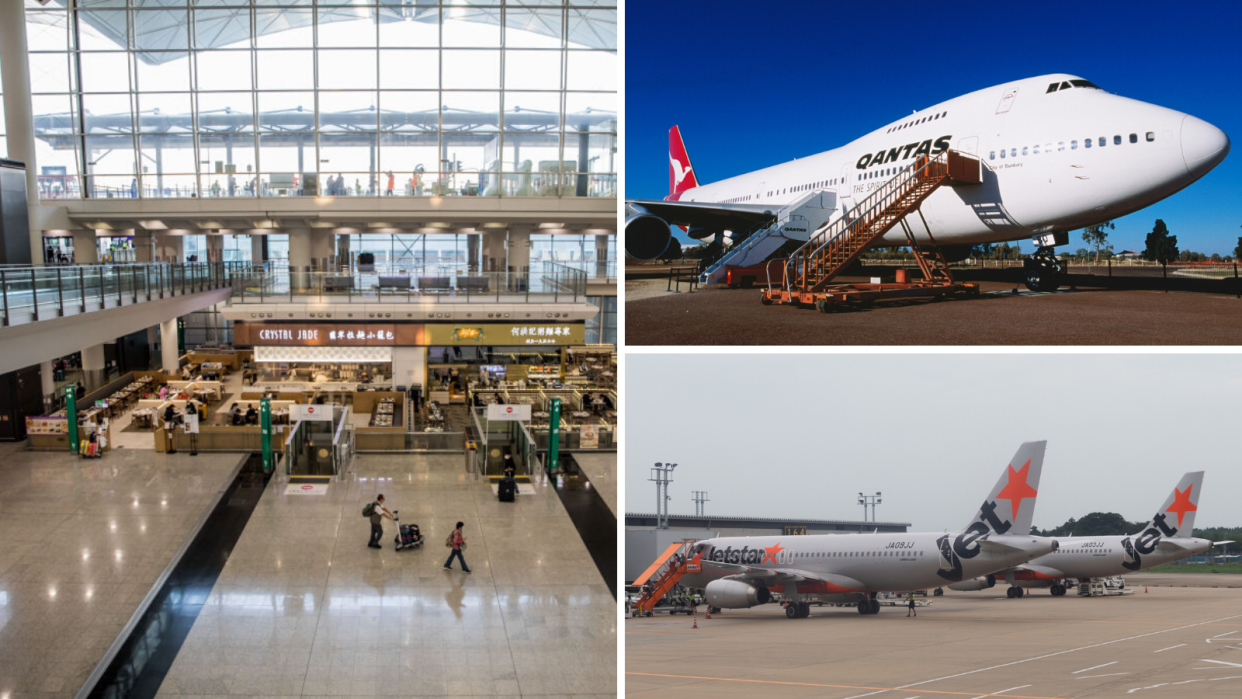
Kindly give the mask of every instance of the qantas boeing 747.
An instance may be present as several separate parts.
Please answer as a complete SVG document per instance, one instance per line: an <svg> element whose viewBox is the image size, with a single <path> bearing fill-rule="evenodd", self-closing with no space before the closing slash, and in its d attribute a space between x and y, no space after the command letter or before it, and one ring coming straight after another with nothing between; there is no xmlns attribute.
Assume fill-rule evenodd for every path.
<svg viewBox="0 0 1242 699"><path fill-rule="evenodd" d="M679 582L689 588L703 588L709 605L715 609L751 607L773 601L772 591L781 593L789 619L808 617L810 600L856 605L861 614L878 614L877 592L932 588L1005 570L1058 550L1057 540L1030 534L1046 441L1023 443L967 527L954 533L922 533L741 537L714 538L695 543L688 554L687 571Z"/></svg>
<svg viewBox="0 0 1242 699"><path fill-rule="evenodd" d="M1220 129L1190 114L1109 93L1076 75L1052 74L1002 84L960 96L897 119L840 148L707 184L693 166L676 125L670 131L669 155L670 191L665 200L626 200L625 246L628 257L646 261L658 257L670 243L670 224L684 227L692 238L711 241L739 240L800 211L797 220L811 225L782 225L764 244L734 245L737 257L730 264L749 265L761 262L788 240L804 241L860 204L874 190L920 161L950 149L982 159L981 185L939 188L922 203L919 216L909 216L902 229L893 227L872 245L906 245L909 235L920 245L935 243L948 261L964 259L975 245L1032 238L1037 250L1027 261L1027 285L1035 290L1056 289L1062 271L1053 247L1068 243L1068 231L1123 217L1168 197L1203 177L1228 155L1231 140Z"/></svg>

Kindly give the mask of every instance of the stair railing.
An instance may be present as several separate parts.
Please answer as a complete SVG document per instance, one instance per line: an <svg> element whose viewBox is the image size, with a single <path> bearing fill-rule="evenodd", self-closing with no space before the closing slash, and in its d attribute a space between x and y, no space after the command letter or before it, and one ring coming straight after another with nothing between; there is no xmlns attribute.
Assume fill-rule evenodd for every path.
<svg viewBox="0 0 1242 699"><path fill-rule="evenodd" d="M785 289L788 294L791 290L790 266L801 260L803 271L799 277L799 283L804 286L808 265L828 246L834 243L849 244L856 233L880 213L897 201L921 180L945 176L947 172L948 149L933 157L923 156L917 161L881 185L870 195L857 204L849 215L843 215L835 221L827 222L816 231L805 244L797 249L786 259L785 280ZM808 253L812 245L816 246Z"/></svg>

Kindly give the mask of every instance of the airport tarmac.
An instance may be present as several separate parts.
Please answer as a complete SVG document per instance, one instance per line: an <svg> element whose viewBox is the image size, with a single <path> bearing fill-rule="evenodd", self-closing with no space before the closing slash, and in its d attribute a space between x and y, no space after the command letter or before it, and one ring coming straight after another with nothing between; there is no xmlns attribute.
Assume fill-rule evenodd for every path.
<svg viewBox="0 0 1242 699"><path fill-rule="evenodd" d="M878 616L860 616L853 608L813 607L808 619L790 620L774 603L749 610L727 610L707 621L700 612L695 630L691 619L681 615L626 620L626 695L634 697L748 696L847 699L939 699L997 696L1032 699L1095 697L1238 697L1242 691L1242 590L1205 587L1138 587L1140 575L1125 578L1136 594L1104 598L1053 597L1044 589L1017 600L1006 598L1004 584L983 592L947 592L909 619L902 607L883 607Z"/></svg>
<svg viewBox="0 0 1242 699"><path fill-rule="evenodd" d="M982 298L935 302L920 300L874 304L869 308L824 314L808 309L760 304L760 290L711 288L667 294L665 280L626 281L625 341L632 345L1186 345L1242 344L1242 325L1235 321L1242 302L1233 296L1201 293L1079 288L1040 295L1021 287L1015 296L1013 283L982 282ZM867 281L861 278L845 278L841 281Z"/></svg>

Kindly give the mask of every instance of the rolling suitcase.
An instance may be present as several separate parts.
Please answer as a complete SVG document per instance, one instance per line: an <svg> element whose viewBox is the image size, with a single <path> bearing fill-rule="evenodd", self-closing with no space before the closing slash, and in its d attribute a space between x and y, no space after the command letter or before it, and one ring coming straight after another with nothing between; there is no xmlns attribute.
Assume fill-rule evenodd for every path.
<svg viewBox="0 0 1242 699"><path fill-rule="evenodd" d="M502 502L514 502L517 488L515 480L511 477L502 479L498 485L498 499Z"/></svg>

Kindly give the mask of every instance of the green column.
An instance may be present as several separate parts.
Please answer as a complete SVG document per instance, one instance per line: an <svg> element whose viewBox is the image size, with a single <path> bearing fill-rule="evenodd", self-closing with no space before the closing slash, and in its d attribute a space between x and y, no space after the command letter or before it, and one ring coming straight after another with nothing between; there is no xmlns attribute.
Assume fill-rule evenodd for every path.
<svg viewBox="0 0 1242 699"><path fill-rule="evenodd" d="M77 423L76 408L76 394L75 385L71 384L64 387L66 402L66 412L68 424L68 429L69 447L72 452L77 453L79 449L78 443L79 439Z"/></svg>
<svg viewBox="0 0 1242 699"><path fill-rule="evenodd" d="M557 468L559 461L559 427L561 408L561 398L552 398L550 408L550 416L547 469L550 474L554 474Z"/></svg>
<svg viewBox="0 0 1242 699"><path fill-rule="evenodd" d="M274 469L274 458L271 441L272 437L271 405L269 398L265 397L260 400L261 435L262 447L262 461L264 472L268 474L272 473Z"/></svg>
<svg viewBox="0 0 1242 699"><path fill-rule="evenodd" d="M186 352L186 343L185 339L186 333L185 323L183 319L179 317L177 321L178 349L178 356L184 355Z"/></svg>

